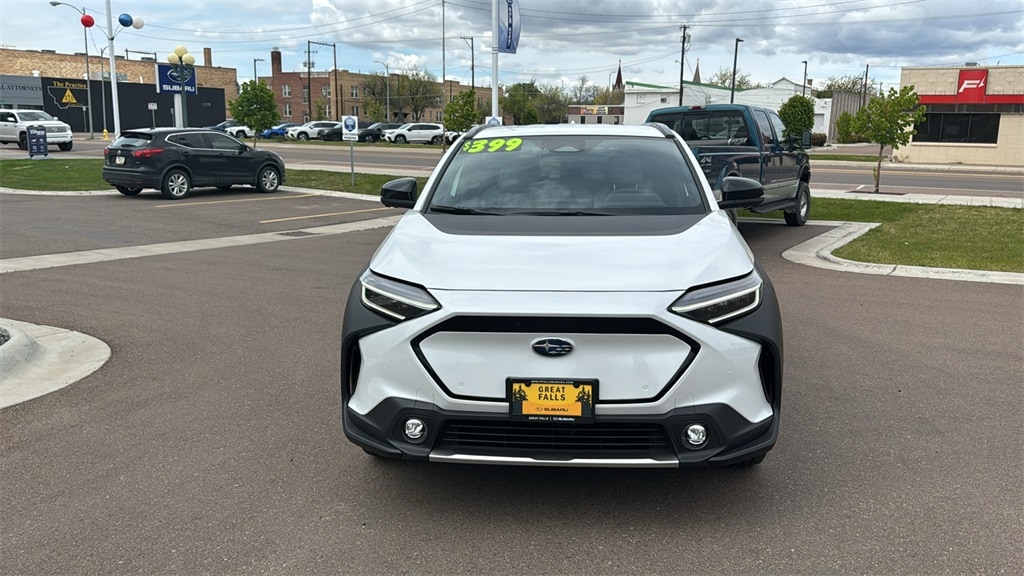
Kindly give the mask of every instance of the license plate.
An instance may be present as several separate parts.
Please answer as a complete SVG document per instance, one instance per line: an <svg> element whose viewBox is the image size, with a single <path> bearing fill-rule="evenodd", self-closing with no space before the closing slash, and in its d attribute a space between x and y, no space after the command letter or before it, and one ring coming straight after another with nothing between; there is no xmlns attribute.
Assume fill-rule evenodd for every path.
<svg viewBox="0 0 1024 576"><path fill-rule="evenodd" d="M511 416L524 418L537 421L561 421L569 422L593 419L598 380L570 380L548 379L510 378L507 380L509 395Z"/></svg>
<svg viewBox="0 0 1024 576"><path fill-rule="evenodd" d="M122 156L119 156L115 157L115 164L119 165L123 165L125 162L125 158Z"/></svg>

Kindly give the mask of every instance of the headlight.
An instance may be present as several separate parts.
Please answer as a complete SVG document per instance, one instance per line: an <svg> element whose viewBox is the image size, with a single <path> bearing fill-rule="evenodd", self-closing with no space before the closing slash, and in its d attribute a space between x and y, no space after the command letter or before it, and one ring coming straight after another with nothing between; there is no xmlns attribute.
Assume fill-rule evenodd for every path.
<svg viewBox="0 0 1024 576"><path fill-rule="evenodd" d="M412 318L437 310L441 307L430 295L427 291L419 287L404 283L377 275L368 270L360 278L362 303L368 308L391 318L401 321Z"/></svg>
<svg viewBox="0 0 1024 576"><path fill-rule="evenodd" d="M672 312L698 321L713 324L745 314L757 308L761 304L762 278L754 271L746 276L720 284L698 288L685 293L669 307Z"/></svg>

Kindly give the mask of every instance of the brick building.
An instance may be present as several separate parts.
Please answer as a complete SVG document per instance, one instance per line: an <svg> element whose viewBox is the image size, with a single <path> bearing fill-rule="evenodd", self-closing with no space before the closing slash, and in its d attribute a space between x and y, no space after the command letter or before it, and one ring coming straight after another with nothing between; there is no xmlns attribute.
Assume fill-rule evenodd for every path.
<svg viewBox="0 0 1024 576"><path fill-rule="evenodd" d="M0 48L0 74L9 76L66 78L85 79L85 53L63 54L48 50L21 50ZM235 68L214 67L212 63L212 51L208 48L203 48L202 61L198 58L195 66L197 86L224 90L224 106L239 95ZM115 55L116 69L119 84L130 83L150 84L155 86L155 58L145 56L133 60L121 55ZM109 59L105 56L89 55L89 68L91 79L97 81L110 78ZM166 63L165 55L156 54L160 63ZM225 107L225 115L229 114Z"/></svg>
<svg viewBox="0 0 1024 576"><path fill-rule="evenodd" d="M272 50L270 55L271 77L258 77L273 90L282 120L288 122L303 123L311 118L338 120L343 116L356 116L361 124L368 124L372 122L364 103L363 83L373 75L356 73L345 70L304 72L287 72L283 70L282 53L278 50ZM427 107L420 120L427 122L442 122L444 104L456 95L475 88L452 81L446 81L443 88L445 96L437 106ZM489 109L491 94L490 88L475 87L477 109ZM399 122L412 121L410 113L392 105L391 109L392 121ZM390 73L391 85L397 93L403 76L396 73ZM337 88L331 87L336 82Z"/></svg>

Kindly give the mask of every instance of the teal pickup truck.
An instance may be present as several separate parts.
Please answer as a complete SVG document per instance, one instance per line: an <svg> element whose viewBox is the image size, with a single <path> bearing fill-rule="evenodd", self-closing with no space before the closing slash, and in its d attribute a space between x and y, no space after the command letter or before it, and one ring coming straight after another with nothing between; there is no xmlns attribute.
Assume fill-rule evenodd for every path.
<svg viewBox="0 0 1024 576"><path fill-rule="evenodd" d="M715 104L706 106L685 106L657 109L648 114L647 122L662 123L678 133L691 148L708 181L718 194L724 178L730 176L739 176L759 181L764 188L764 199L760 204L749 209L758 214L783 209L786 223L792 226L800 226L807 222L811 203L809 183L811 172L808 156L804 149L810 146L810 131L805 131L798 140L786 131L783 123L775 111L763 107L733 104Z"/></svg>

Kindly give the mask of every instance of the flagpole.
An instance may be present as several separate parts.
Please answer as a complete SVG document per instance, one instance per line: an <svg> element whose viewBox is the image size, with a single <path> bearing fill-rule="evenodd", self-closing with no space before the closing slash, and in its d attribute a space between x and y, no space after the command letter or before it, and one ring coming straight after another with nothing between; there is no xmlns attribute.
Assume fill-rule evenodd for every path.
<svg viewBox="0 0 1024 576"><path fill-rule="evenodd" d="M499 72L498 59L499 25L499 0L492 0L492 70L491 117L494 118L498 117L498 92L499 88L498 77Z"/></svg>

